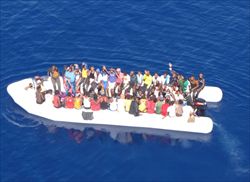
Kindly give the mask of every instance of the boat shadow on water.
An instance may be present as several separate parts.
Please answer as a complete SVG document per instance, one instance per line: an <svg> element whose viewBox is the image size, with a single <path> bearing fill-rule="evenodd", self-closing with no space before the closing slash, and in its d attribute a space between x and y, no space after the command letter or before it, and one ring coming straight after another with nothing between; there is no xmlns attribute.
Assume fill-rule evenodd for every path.
<svg viewBox="0 0 250 182"><path fill-rule="evenodd" d="M188 141L194 141L201 142L205 143L211 141L212 134L204 134L185 132L165 130L145 128L131 127L93 124L72 123L59 121L55 121L27 113L26 111L21 108L14 110L11 115L3 115L6 120L11 123L19 127L38 127L40 124L46 127L49 133L56 133L58 128L63 128L67 130L69 137L73 139L76 143L80 143L86 140L90 140L94 138L104 139L105 138L110 138L113 140L122 144L128 144L142 142L158 142L166 144L174 145L176 143L180 143L184 144ZM19 124L18 120L23 121Z"/></svg>

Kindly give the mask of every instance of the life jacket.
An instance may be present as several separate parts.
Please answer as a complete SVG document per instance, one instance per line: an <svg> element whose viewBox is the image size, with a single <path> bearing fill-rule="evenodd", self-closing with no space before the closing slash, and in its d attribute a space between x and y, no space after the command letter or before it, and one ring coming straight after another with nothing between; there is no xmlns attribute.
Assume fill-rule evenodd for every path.
<svg viewBox="0 0 250 182"><path fill-rule="evenodd" d="M91 110L95 111L99 111L101 108L100 107L100 103L95 101L93 98L90 102L91 104Z"/></svg>
<svg viewBox="0 0 250 182"><path fill-rule="evenodd" d="M75 110L76 109L80 109L82 105L82 99L80 98L75 98L74 105Z"/></svg>
<svg viewBox="0 0 250 182"><path fill-rule="evenodd" d="M55 95L53 99L53 104L55 108L60 108L61 107L61 103L60 98L58 95Z"/></svg>
<svg viewBox="0 0 250 182"><path fill-rule="evenodd" d="M154 109L155 111L155 103L152 101L147 101L147 113L150 113L151 114L155 112Z"/></svg>
<svg viewBox="0 0 250 182"><path fill-rule="evenodd" d="M86 69L82 69L82 78L87 78L88 74L88 70Z"/></svg>
<svg viewBox="0 0 250 182"><path fill-rule="evenodd" d="M65 104L66 109L67 108L71 108L69 109L74 108L74 101L73 97L68 97L70 96L66 97Z"/></svg>
<svg viewBox="0 0 250 182"><path fill-rule="evenodd" d="M59 72L56 70L54 70L52 74L52 77L55 79L59 77Z"/></svg>

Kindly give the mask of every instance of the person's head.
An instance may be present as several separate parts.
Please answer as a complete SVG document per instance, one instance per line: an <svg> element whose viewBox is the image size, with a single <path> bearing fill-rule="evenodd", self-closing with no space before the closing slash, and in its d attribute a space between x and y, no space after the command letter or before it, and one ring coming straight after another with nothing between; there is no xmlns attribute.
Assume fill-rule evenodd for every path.
<svg viewBox="0 0 250 182"><path fill-rule="evenodd" d="M110 73L115 73L115 72L114 68L110 68Z"/></svg>
<svg viewBox="0 0 250 182"><path fill-rule="evenodd" d="M84 65L86 64L82 65L82 69L85 70L86 70L86 65Z"/></svg>
<svg viewBox="0 0 250 182"><path fill-rule="evenodd" d="M71 72L72 71L72 67L67 67L67 71Z"/></svg>
<svg viewBox="0 0 250 182"><path fill-rule="evenodd" d="M192 75L189 79L190 81L194 81L195 79L196 78Z"/></svg>
<svg viewBox="0 0 250 182"><path fill-rule="evenodd" d="M93 98L96 102L98 98L97 94L94 94Z"/></svg>
<svg viewBox="0 0 250 182"><path fill-rule="evenodd" d="M91 65L90 69L93 73L94 70L94 67L92 66Z"/></svg>
<svg viewBox="0 0 250 182"><path fill-rule="evenodd" d="M119 75L121 73L121 69L119 68L117 68L116 71Z"/></svg>
<svg viewBox="0 0 250 182"><path fill-rule="evenodd" d="M56 69L56 66L54 65L52 65L52 69L51 67L52 71Z"/></svg>
<svg viewBox="0 0 250 182"><path fill-rule="evenodd" d="M79 71L79 65L78 64L74 64L74 67L76 71L78 69Z"/></svg>
<svg viewBox="0 0 250 182"><path fill-rule="evenodd" d="M130 74L130 76L133 76L134 75L134 71L131 71Z"/></svg>
<svg viewBox="0 0 250 182"><path fill-rule="evenodd" d="M165 101L166 104L169 104L170 100L169 98L166 98Z"/></svg>
<svg viewBox="0 0 250 182"><path fill-rule="evenodd" d="M158 73L155 73L154 76L156 79L158 77Z"/></svg>
<svg viewBox="0 0 250 182"><path fill-rule="evenodd" d="M55 95L59 95L59 90L55 90Z"/></svg>
<svg viewBox="0 0 250 182"><path fill-rule="evenodd" d="M199 76L200 79L204 78L203 77L203 73L200 73Z"/></svg>
<svg viewBox="0 0 250 182"><path fill-rule="evenodd" d="M182 105L183 104L183 100L180 99L178 102L179 105Z"/></svg>
<svg viewBox="0 0 250 182"><path fill-rule="evenodd" d="M100 69L98 67L96 70L96 73L100 73Z"/></svg>
<svg viewBox="0 0 250 182"><path fill-rule="evenodd" d="M42 83L43 82L39 79L39 81L38 79L36 83L38 83L36 84L40 86Z"/></svg>
<svg viewBox="0 0 250 182"><path fill-rule="evenodd" d="M138 75L141 75L141 71L138 71Z"/></svg>

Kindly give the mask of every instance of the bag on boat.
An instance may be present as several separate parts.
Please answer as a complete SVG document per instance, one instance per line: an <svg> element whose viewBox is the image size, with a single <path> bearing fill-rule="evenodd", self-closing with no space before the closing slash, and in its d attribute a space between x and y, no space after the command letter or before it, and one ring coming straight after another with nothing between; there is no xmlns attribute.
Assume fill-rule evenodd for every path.
<svg viewBox="0 0 250 182"><path fill-rule="evenodd" d="M88 112L82 111L82 116L84 120L92 120L95 118L93 116L93 112Z"/></svg>

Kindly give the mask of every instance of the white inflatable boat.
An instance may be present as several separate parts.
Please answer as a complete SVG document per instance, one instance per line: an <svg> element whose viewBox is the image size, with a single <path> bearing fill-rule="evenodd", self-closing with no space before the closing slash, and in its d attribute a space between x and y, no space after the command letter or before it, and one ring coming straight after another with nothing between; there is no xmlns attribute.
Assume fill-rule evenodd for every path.
<svg viewBox="0 0 250 182"><path fill-rule="evenodd" d="M46 95L46 101L40 105L36 103L35 96L35 89L30 89L26 90L23 88L30 84L28 83L33 83L32 78L28 78L8 85L7 90L9 94L17 104L29 113L45 118L56 121L99 125L124 126L129 127L144 128L148 128L164 130L179 131L186 132L201 133L206 134L211 132L213 128L213 121L208 117L196 117L194 123L187 122L189 116L188 112L181 117L172 117L174 118L167 117L163 119L161 115L153 114L149 114L145 113L140 116L136 117L125 112L114 112L106 110L98 111L93 113L94 119L92 120L84 120L82 117L82 110L70 109L61 108L59 109L53 107L52 100L53 96L49 94ZM206 86L200 94L207 102L219 102L222 98L222 92L219 88L215 87L210 87ZM52 89L52 85L50 80L44 82L46 89Z"/></svg>

